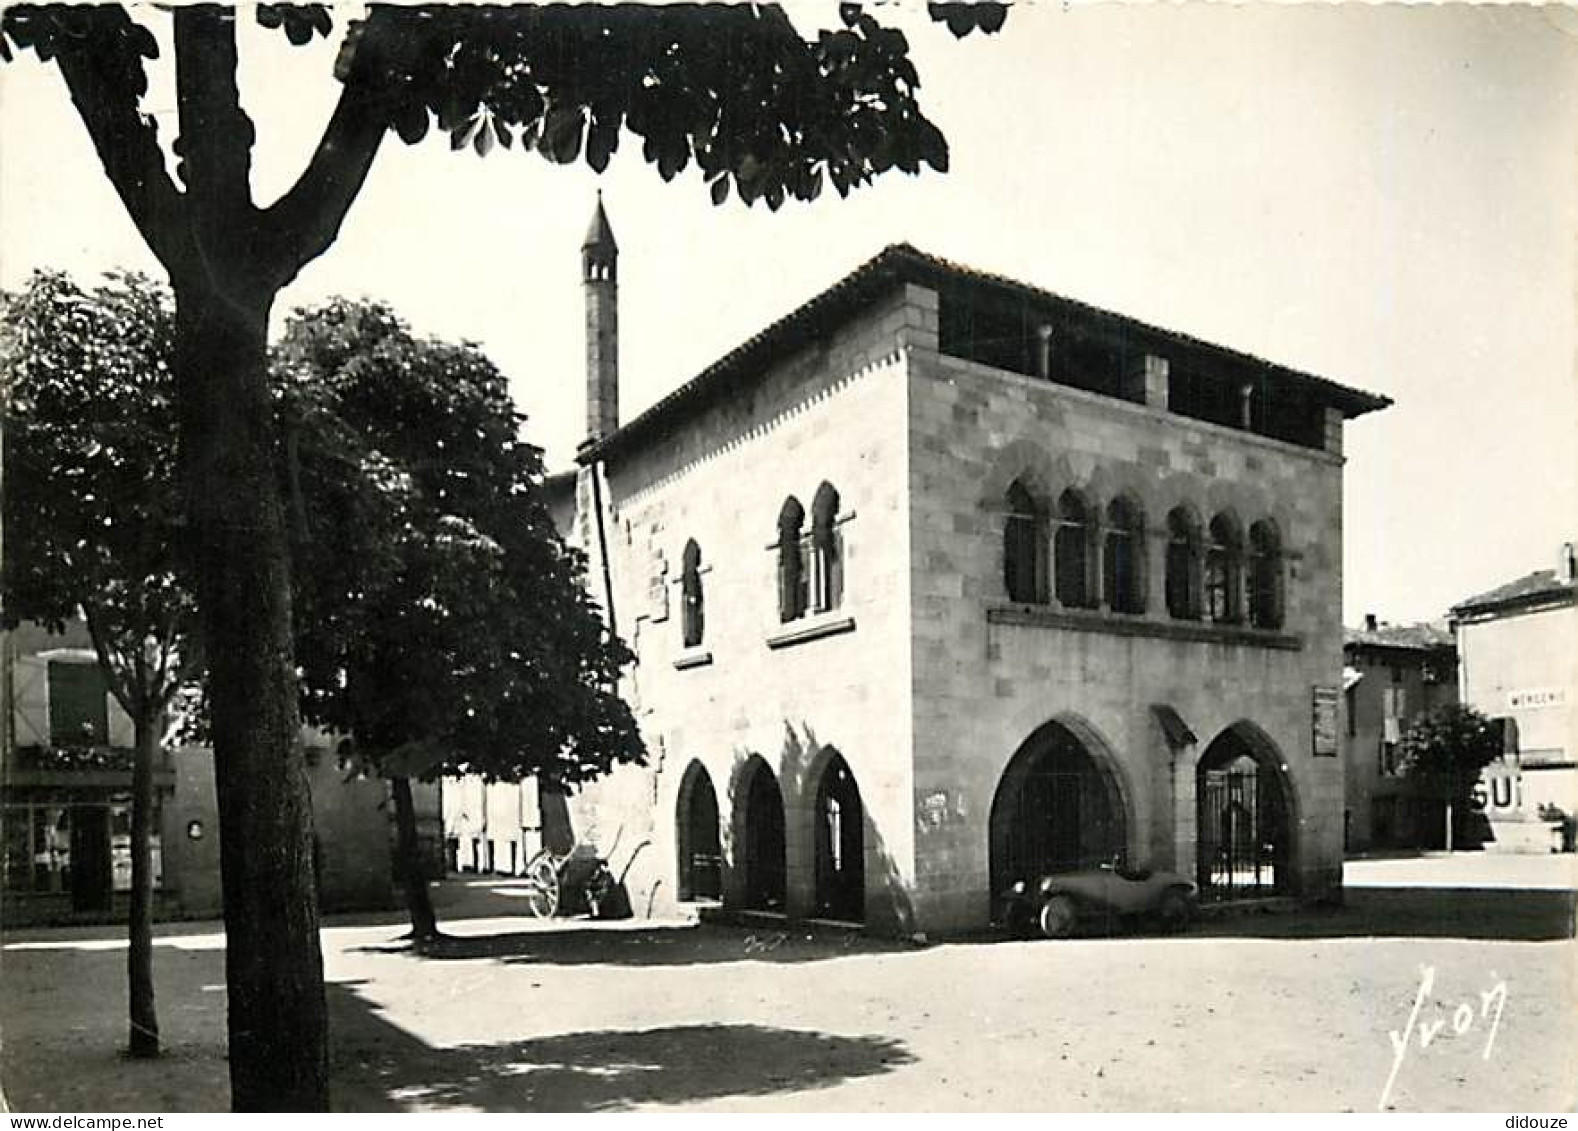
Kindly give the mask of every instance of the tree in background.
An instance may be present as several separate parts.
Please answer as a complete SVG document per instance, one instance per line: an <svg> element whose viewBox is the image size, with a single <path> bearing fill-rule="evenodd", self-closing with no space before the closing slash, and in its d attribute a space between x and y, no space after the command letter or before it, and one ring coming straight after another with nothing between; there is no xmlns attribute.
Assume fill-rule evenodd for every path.
<svg viewBox="0 0 1578 1131"><path fill-rule="evenodd" d="M309 721L352 737L356 752L390 778L398 818L397 865L418 943L439 934L419 853L409 778L468 773L510 782L533 776L549 785L574 785L644 753L634 718L614 690L621 669L633 657L607 630L582 586L583 559L563 543L539 497L541 452L518 438L521 425L502 374L476 348L416 337L386 306L337 300L293 315L276 356L295 540L296 655L303 673L303 711Z"/></svg>
<svg viewBox="0 0 1578 1131"><path fill-rule="evenodd" d="M152 969L153 874L150 839L155 808L154 773L174 697L192 687L200 666L195 640L196 608L176 558L180 540L171 369L174 318L168 291L142 276L116 275L89 292L59 273L36 273L22 292L5 298L3 318L5 411L4 523L11 536L3 566L4 614L8 626L30 619L58 632L79 615L85 620L107 687L134 724L128 972L130 1055L156 1057L160 1048Z"/></svg>
<svg viewBox="0 0 1578 1131"><path fill-rule="evenodd" d="M1503 732L1494 722L1471 706L1450 703L1417 718L1402 735L1399 744L1399 769L1403 776L1420 781L1433 795L1442 799L1446 808L1446 848L1453 847L1453 813L1468 813L1474 787L1484 769L1503 754Z"/></svg>
<svg viewBox="0 0 1578 1131"><path fill-rule="evenodd" d="M229 1058L233 1106L238 1110L325 1110L328 1105L327 1023L312 862L311 816L299 731L286 516L277 482L266 347L274 296L333 243L388 131L414 144L435 121L454 147L512 148L604 170L624 130L642 139L642 157L667 180L694 165L720 203L732 190L746 202L815 198L827 182L842 194L892 169L947 168L947 142L920 109L907 39L851 3L838 6L840 27L804 38L778 6L374 6L347 30L335 67L341 97L301 177L277 201L259 207L249 184L255 127L240 102L235 10L204 4L171 8L179 135L172 177L153 116L142 112L146 61L159 55L156 37L121 6L17 5L0 16L0 57L23 49L56 66L109 179L146 243L167 271L176 298L174 371L186 528L205 639L224 643L209 654L209 716L216 759L226 924ZM255 18L299 45L333 30L327 6L261 4ZM928 4L955 35L1002 25L1004 5Z"/></svg>

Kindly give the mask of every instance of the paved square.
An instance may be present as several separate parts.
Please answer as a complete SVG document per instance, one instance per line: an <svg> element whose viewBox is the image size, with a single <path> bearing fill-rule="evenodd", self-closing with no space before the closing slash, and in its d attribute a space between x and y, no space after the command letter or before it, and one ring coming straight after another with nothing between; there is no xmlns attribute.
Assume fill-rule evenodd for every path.
<svg viewBox="0 0 1578 1131"><path fill-rule="evenodd" d="M1350 863L1350 885L1349 900L1343 910L1212 920L1177 938L1088 938L1059 942L965 942L919 948L798 932L636 924L541 924L515 917L458 918L511 905L503 883L448 884L442 894L451 941L433 956L415 957L398 941L400 925L335 925L325 931L337 1106L349 1110L1313 1110L1375 1110L1396 1058L1389 1032L1411 1032L1389 1099L1398 1110L1571 1110L1578 1073L1578 1011L1574 1010L1572 858L1463 857ZM159 1008L169 1055L156 1065L123 1061L124 955L116 929L32 932L7 937L0 974L3 1085L14 1110L210 1110L226 1108L222 935L209 925L163 930L156 951Z"/></svg>

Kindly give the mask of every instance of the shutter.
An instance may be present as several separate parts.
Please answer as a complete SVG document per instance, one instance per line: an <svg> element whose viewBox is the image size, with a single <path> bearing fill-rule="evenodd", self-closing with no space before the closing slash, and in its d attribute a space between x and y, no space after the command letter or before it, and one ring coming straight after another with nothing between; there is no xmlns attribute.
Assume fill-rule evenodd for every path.
<svg viewBox="0 0 1578 1131"><path fill-rule="evenodd" d="M49 745L49 725L48 662L35 656L19 656L14 659L12 678L15 698L13 708L13 722L16 745L20 747Z"/></svg>
<svg viewBox="0 0 1578 1131"><path fill-rule="evenodd" d="M106 681L97 663L50 661L48 667L49 731L51 746L106 745L109 741Z"/></svg>

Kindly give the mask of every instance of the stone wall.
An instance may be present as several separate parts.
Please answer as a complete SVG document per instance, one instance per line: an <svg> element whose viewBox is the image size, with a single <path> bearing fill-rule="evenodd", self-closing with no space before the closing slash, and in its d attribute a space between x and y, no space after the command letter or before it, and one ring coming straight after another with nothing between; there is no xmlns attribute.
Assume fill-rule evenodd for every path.
<svg viewBox="0 0 1578 1131"><path fill-rule="evenodd" d="M932 930L980 927L988 917L988 822L1000 776L1023 741L1048 720L1061 720L1102 754L1125 796L1129 863L1195 871L1195 768L1205 748L1232 725L1284 764L1294 798L1294 880L1304 896L1322 896L1341 884L1342 759L1312 755L1312 689L1341 687L1341 457L1166 413L1164 405L1123 402L918 349L910 358L910 456L917 888L919 919ZM1072 485L1098 512L1120 493L1139 504L1144 515L1145 614L1014 606L1007 601L1003 559L1004 493L1016 477L1049 502ZM1285 622L1278 632L1170 620L1164 605L1165 516L1182 503L1207 522L1221 510L1235 514L1242 528L1269 517L1280 532L1284 549ZM1153 704L1169 704L1199 740L1175 754L1164 739Z"/></svg>
<svg viewBox="0 0 1578 1131"><path fill-rule="evenodd" d="M575 836L609 857L615 874L624 873L636 914L661 914L675 907L678 873L677 820L681 781L692 761L704 768L718 799L726 899L737 903L741 882L736 841L748 776L763 763L777 778L786 809L788 913L802 916L813 911L812 811L818 775L835 750L848 761L865 809L866 915L874 925L897 928L909 919L904 892L912 875L909 751L908 597L904 369L895 345L910 316L901 291L860 319L775 365L762 380L609 466L604 495L618 628L640 658L623 689L635 709L651 753L648 767L619 771L571 799ZM791 494L809 511L823 481L838 490L846 581L841 607L785 625L779 623L776 551L778 512ZM683 547L693 538L700 548L706 630L699 648L682 646L680 576ZM592 555L589 581L595 595L603 592L595 527L583 521L575 540ZM580 513L591 514L590 472L580 484Z"/></svg>

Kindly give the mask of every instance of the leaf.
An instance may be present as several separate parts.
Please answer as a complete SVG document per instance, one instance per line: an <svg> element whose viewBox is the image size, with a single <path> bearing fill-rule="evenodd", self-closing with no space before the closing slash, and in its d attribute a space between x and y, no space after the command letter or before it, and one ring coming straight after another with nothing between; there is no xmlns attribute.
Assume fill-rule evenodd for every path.
<svg viewBox="0 0 1578 1131"><path fill-rule="evenodd" d="M480 127L475 130L473 141L475 151L480 156L486 157L493 147L494 138L489 119L483 119Z"/></svg>
<svg viewBox="0 0 1578 1131"><path fill-rule="evenodd" d="M725 202L729 194L729 183L727 173L716 178L711 184L710 193L713 206L720 206Z"/></svg>

